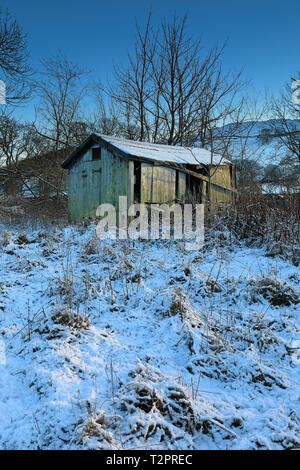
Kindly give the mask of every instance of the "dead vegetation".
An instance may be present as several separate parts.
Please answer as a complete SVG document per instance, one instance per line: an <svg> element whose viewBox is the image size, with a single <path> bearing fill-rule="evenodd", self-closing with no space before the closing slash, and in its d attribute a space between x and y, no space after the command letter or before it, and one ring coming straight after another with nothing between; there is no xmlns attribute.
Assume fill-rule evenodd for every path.
<svg viewBox="0 0 300 470"><path fill-rule="evenodd" d="M25 226L34 227L48 223L66 224L67 220L67 201L65 197L39 198L26 198L19 196L14 197L1 194L0 197L0 214L1 222L11 227L26 225Z"/></svg>
<svg viewBox="0 0 300 470"><path fill-rule="evenodd" d="M139 362L137 368L129 373L130 377L134 379L121 389L118 398L118 407L122 413L139 416L133 421L129 419L128 434L129 440L142 439L146 441L161 443L165 445L173 445L187 434L192 436L197 432L211 435L217 430L222 430L225 434L235 436L235 432L227 428L221 416L206 399L201 396L201 392L198 390L199 386L190 388L180 382L164 376L155 368ZM215 417L208 415L211 410ZM201 404L199 413L199 400Z"/></svg>
<svg viewBox="0 0 300 470"><path fill-rule="evenodd" d="M87 256L94 255L99 253L99 242L98 238L94 235L85 243L83 251L83 254Z"/></svg>
<svg viewBox="0 0 300 470"><path fill-rule="evenodd" d="M76 312L67 307L63 307L58 309L51 315L51 319L55 325L56 324L66 326L76 330L83 330L88 329L90 325L90 321L88 315Z"/></svg>
<svg viewBox="0 0 300 470"><path fill-rule="evenodd" d="M283 392L289 389L288 366L297 363L298 349L285 338L292 338L295 333L295 318L299 295L295 286L300 281L296 270L290 271L288 276L278 270L265 267L274 265L274 260L269 257L257 261L257 272L247 264L236 273L230 269L243 242L236 240L231 252L226 250L226 244L230 238L230 230L224 225L217 238L227 242L220 247L215 240L200 253L187 254L181 245L170 242L155 246L144 242L100 241L94 237L93 228L79 226L66 231L41 229L34 232L22 228L17 232L4 231L2 237L2 250L10 269L19 273L19 277L37 275L47 279L43 291L37 294L50 305L36 316L34 309L22 312L24 323L20 336L27 348L37 349L38 339L54 351L74 345L76 353L92 341L97 345L93 360L104 359L113 352L121 359L116 367L130 368L120 379L117 372L100 369L102 376L95 387L112 388L107 403L79 410L80 418L68 432L74 431L72 444L81 448L106 449L145 447L178 448L183 442L193 448L197 439L207 439L209 443L229 441L229 446L247 433L247 416L242 416L235 402L228 413L223 414L226 405L202 386L203 377L230 389L236 382L255 395L278 390ZM148 349L150 336L155 342L153 350L167 347L172 358L178 357L184 370L183 376L169 376L161 354ZM87 374L82 364L72 363L63 353L62 363L67 373L79 380ZM36 378L32 387L42 396L52 388L49 377L42 386ZM142 358L133 370L131 355L128 363L122 364L123 350ZM276 438L279 447L292 445L287 431ZM252 447L263 448L267 445L257 437ZM142 334L145 345L136 347L135 338ZM9 250L20 256L18 264L13 256L6 256ZM9 292L10 287L1 282L1 293ZM1 312L7 309L7 296L3 296L3 305ZM30 250L36 250L35 258L27 256ZM151 352L146 360L142 354ZM51 264L51 278L47 272Z"/></svg>
<svg viewBox="0 0 300 470"><path fill-rule="evenodd" d="M234 206L221 206L213 213L208 213L206 217L206 224L207 234L205 247L209 248L213 246L226 247L230 249L233 243L238 243L242 242L249 246L265 247L267 256L273 257L278 255L283 259L288 259L297 267L300 262L300 207L299 194L273 195L260 194L257 190L242 191L242 189L237 198Z"/></svg>
<svg viewBox="0 0 300 470"><path fill-rule="evenodd" d="M78 423L74 431L73 442L79 445L85 446L89 449L99 450L116 449L120 449L120 444L116 438L115 432L116 424L116 416L107 416L103 409L94 409L89 409L87 418L81 422Z"/></svg>
<svg viewBox="0 0 300 470"><path fill-rule="evenodd" d="M76 312L67 307L62 306L58 306L50 312L43 312L43 315L39 316L37 324L33 330L33 331L44 336L49 340L61 338L68 339L69 333L74 334L88 330L90 326L90 320L87 314Z"/></svg>
<svg viewBox="0 0 300 470"><path fill-rule="evenodd" d="M252 299L258 301L260 296L269 301L271 305L276 306L289 306L293 304L295 305L300 302L299 298L299 294L296 292L294 287L290 285L285 281L278 279L275 274L271 275L263 275L259 278L255 280L250 280L249 285L253 287L252 294Z"/></svg>

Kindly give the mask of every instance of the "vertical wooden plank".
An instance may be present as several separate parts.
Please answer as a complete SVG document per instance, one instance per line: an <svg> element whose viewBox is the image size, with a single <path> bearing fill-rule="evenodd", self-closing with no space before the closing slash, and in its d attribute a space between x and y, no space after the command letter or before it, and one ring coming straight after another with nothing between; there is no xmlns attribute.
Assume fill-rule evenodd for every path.
<svg viewBox="0 0 300 470"><path fill-rule="evenodd" d="M128 207L134 203L134 161L129 161L128 164Z"/></svg>
<svg viewBox="0 0 300 470"><path fill-rule="evenodd" d="M142 163L141 166L141 203L150 203L152 202L153 192L153 166L152 164Z"/></svg>
<svg viewBox="0 0 300 470"><path fill-rule="evenodd" d="M176 194L176 170L170 168L158 166L154 166L153 179L153 189L152 202L157 203L169 203L171 204L175 202Z"/></svg>
<svg viewBox="0 0 300 470"><path fill-rule="evenodd" d="M207 187L208 183L206 181L202 181L202 204L205 204L207 199Z"/></svg>
<svg viewBox="0 0 300 470"><path fill-rule="evenodd" d="M155 166L151 164L142 163L141 168L141 203L169 203L171 204L175 202L176 192L176 170L170 168L159 166Z"/></svg>
<svg viewBox="0 0 300 470"><path fill-rule="evenodd" d="M231 174L230 169L231 165L221 165L218 167L211 167L210 170L211 178L211 182L226 188L231 189L232 185L231 180Z"/></svg>
<svg viewBox="0 0 300 470"><path fill-rule="evenodd" d="M177 183L178 185L177 190L177 194L178 202L183 203L185 202L186 188L186 174L179 171L178 172L178 179Z"/></svg>
<svg viewBox="0 0 300 470"><path fill-rule="evenodd" d="M103 169L101 177L101 202L113 204L117 211L119 206L119 196L127 196L129 200L133 199L133 184L133 176L130 180L130 170L133 175L133 166L131 165L129 160L120 158L107 150L103 150Z"/></svg>

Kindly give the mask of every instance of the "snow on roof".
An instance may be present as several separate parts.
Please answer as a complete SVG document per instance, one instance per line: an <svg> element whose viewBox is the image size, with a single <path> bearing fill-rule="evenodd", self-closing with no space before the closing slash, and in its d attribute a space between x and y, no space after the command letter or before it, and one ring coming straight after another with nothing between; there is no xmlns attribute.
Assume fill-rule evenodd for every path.
<svg viewBox="0 0 300 470"><path fill-rule="evenodd" d="M231 162L228 159L222 158L222 156L214 154L213 159L210 151L199 147L189 147L173 146L128 140L111 136L108 136L100 134L96 134L104 140L129 155L159 161L182 164L191 164L195 165L199 164L203 164L207 165L212 164L216 165L223 164L228 164Z"/></svg>

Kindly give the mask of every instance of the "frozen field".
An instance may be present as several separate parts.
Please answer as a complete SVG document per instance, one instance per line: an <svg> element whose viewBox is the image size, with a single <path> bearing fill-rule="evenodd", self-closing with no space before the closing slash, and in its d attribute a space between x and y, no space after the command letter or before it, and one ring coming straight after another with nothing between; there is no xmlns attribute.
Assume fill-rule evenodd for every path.
<svg viewBox="0 0 300 470"><path fill-rule="evenodd" d="M67 227L45 230L9 231L1 229L0 272L0 449L278 449L297 448L300 444L300 395L299 266L269 253L263 248L250 248L226 239L226 234L200 252L185 252L183 242L165 242L99 241L95 236L95 227Z"/></svg>

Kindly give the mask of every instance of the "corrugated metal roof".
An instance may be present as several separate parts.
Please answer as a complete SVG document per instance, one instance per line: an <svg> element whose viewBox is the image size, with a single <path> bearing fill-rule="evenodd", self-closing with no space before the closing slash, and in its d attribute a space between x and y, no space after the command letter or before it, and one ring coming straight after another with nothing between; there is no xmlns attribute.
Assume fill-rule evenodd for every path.
<svg viewBox="0 0 300 470"><path fill-rule="evenodd" d="M229 164L230 161L215 154L212 159L211 152L205 149L197 147L189 147L173 146L135 141L118 138L101 134L96 134L105 141L122 151L132 156L165 162L183 164L193 164L191 165L203 164L207 165L212 164L216 165L223 164Z"/></svg>

